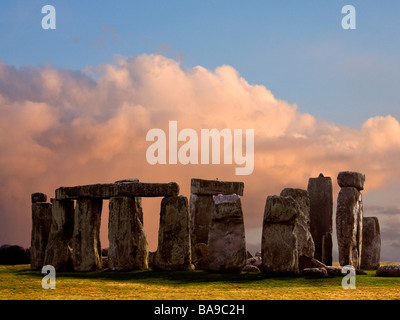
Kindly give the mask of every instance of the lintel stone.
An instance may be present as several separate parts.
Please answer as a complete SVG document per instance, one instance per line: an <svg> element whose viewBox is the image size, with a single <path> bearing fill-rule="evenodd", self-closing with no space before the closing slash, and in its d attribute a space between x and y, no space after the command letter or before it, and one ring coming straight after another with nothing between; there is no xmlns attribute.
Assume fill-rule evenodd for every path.
<svg viewBox="0 0 400 320"><path fill-rule="evenodd" d="M240 196L243 196L244 187L244 183L242 182L223 181L215 180L191 179L191 194L218 195L220 194L225 195L236 194Z"/></svg>

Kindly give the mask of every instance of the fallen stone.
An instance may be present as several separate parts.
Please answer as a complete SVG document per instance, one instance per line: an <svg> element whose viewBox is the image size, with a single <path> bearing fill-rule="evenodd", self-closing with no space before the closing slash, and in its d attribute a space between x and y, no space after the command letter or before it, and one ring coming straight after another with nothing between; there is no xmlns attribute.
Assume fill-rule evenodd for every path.
<svg viewBox="0 0 400 320"><path fill-rule="evenodd" d="M35 203L42 202L46 202L47 200L47 195L43 193L38 192L36 193L32 193L31 196L31 200L32 204Z"/></svg>
<svg viewBox="0 0 400 320"><path fill-rule="evenodd" d="M326 266L325 269L327 270L328 274L328 275L337 276L342 276L342 267Z"/></svg>
<svg viewBox="0 0 400 320"><path fill-rule="evenodd" d="M364 174L356 172L346 171L341 171L343 172L339 172L337 179L338 184L341 188L346 187L353 187L360 191L364 190L365 176Z"/></svg>
<svg viewBox="0 0 400 320"><path fill-rule="evenodd" d="M376 272L376 275L382 277L400 277L400 264L396 264L398 265L387 265L379 267Z"/></svg>
<svg viewBox="0 0 400 320"><path fill-rule="evenodd" d="M380 228L378 218L374 217L363 217L363 224L362 246L361 261L361 268L367 270L374 269L378 269L380 265L381 238L380 232Z"/></svg>
<svg viewBox="0 0 400 320"><path fill-rule="evenodd" d="M109 269L117 271L126 271L136 269L144 269L148 268L148 245L142 223L142 210L140 198L126 197L112 197L109 202L109 217L108 230L109 248L108 252L109 262Z"/></svg>
<svg viewBox="0 0 400 320"><path fill-rule="evenodd" d="M337 203L336 223L339 258L339 262L341 266L350 265L356 269L360 269L361 257L362 234L363 207L361 194L355 187L342 187L339 193Z"/></svg>
<svg viewBox="0 0 400 320"><path fill-rule="evenodd" d="M86 185L70 187L61 187L55 190L56 199L61 200L67 199L90 198L108 199L112 197L124 196L133 197L154 197L175 196L179 194L179 188L178 184L174 182L166 183L147 183L134 181L130 182Z"/></svg>
<svg viewBox="0 0 400 320"><path fill-rule="evenodd" d="M214 209L212 213L208 241L208 266L210 271L227 272L240 272L246 264L246 249L245 234L242 208L240 199L238 195L235 194L231 195L219 195L214 197Z"/></svg>
<svg viewBox="0 0 400 320"><path fill-rule="evenodd" d="M309 178L307 190L309 194L310 202L310 231L314 242L315 248L314 257L320 261L331 265L332 257L332 250L328 250L328 246L324 251L323 242L323 238L329 233L332 237L333 227L333 194L332 181L330 177L325 177L322 173L316 178Z"/></svg>
<svg viewBox="0 0 400 320"><path fill-rule="evenodd" d="M248 251L246 253L246 258L248 259L253 257L251 253Z"/></svg>
<svg viewBox="0 0 400 320"><path fill-rule="evenodd" d="M367 273L365 271L361 269L357 269L356 271L356 275L367 275Z"/></svg>
<svg viewBox="0 0 400 320"><path fill-rule="evenodd" d="M52 204L44 202L33 202L32 205L32 225L31 240L30 257L31 269L41 269L44 265L45 254L46 248L48 241L50 232L52 220Z"/></svg>
<svg viewBox="0 0 400 320"><path fill-rule="evenodd" d="M74 225L74 202L69 200L60 200L52 199L52 220L48 242L46 248L44 263L44 265L51 265L58 271L72 270L71 257L71 243Z"/></svg>
<svg viewBox="0 0 400 320"><path fill-rule="evenodd" d="M242 270L242 272L260 272L259 268L253 265L245 265Z"/></svg>
<svg viewBox="0 0 400 320"><path fill-rule="evenodd" d="M192 194L190 197L190 226L191 242L193 246L199 243L203 243L207 244L208 240L209 224L210 224L212 211L214 210L214 201L212 195L202 195Z"/></svg>
<svg viewBox="0 0 400 320"><path fill-rule="evenodd" d="M189 268L191 261L191 250L190 239L189 222L188 201L186 197L183 196L163 197L161 204L159 229L158 240L158 247L156 255L155 264L154 268L162 270L186 270Z"/></svg>
<svg viewBox="0 0 400 320"><path fill-rule="evenodd" d="M225 195L236 194L240 196L243 196L244 187L244 183L242 182L221 181L217 180L192 179L191 180L191 194L218 195L220 194Z"/></svg>
<svg viewBox="0 0 400 320"><path fill-rule="evenodd" d="M72 262L74 271L92 271L102 269L100 234L100 228L102 204L102 199L89 199L81 198L77 200L74 216L74 225L72 241ZM110 247L109 249L109 258L110 256Z"/></svg>
<svg viewBox="0 0 400 320"><path fill-rule="evenodd" d="M302 270L302 274L305 275L315 277L323 277L327 275L328 273L326 269L324 268L306 268Z"/></svg>
<svg viewBox="0 0 400 320"><path fill-rule="evenodd" d="M207 270L208 268L207 246L207 244L203 243L196 243L192 248L192 254L191 258L196 270Z"/></svg>
<svg viewBox="0 0 400 320"><path fill-rule="evenodd" d="M255 254L255 257L259 256L257 257L259 257L263 256L262 255L261 251L257 251Z"/></svg>

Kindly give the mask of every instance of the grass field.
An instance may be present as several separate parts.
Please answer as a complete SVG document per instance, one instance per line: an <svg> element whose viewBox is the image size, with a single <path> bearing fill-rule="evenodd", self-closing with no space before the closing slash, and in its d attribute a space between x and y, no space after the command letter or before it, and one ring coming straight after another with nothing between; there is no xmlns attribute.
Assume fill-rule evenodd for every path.
<svg viewBox="0 0 400 320"><path fill-rule="evenodd" d="M356 275L356 289L343 289L341 285L342 277L308 278L304 276L292 277L272 277L261 273L219 274L200 271L164 272L146 271L119 272L103 271L82 273L70 272L60 272L56 274L56 289L44 290L40 284L44 275L39 271L32 271L28 265L0 266L0 300L77 299L75 300L112 299L144 299L165 300L171 299L186 300L200 299L243 300L263 300L267 299L280 300L285 299L296 300L303 299L307 300L324 299L335 300L400 299L400 278L391 278L375 277L375 271L367 271L368 275Z"/></svg>

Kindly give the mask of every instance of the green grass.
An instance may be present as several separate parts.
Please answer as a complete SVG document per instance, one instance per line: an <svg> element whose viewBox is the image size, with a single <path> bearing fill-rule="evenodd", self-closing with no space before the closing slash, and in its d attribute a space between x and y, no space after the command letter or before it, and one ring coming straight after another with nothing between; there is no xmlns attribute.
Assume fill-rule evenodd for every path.
<svg viewBox="0 0 400 320"><path fill-rule="evenodd" d="M161 300L175 299L182 300L197 299L248 300L272 299L276 300L287 299L304 299L308 300L319 299L343 299L347 300L368 299L400 299L400 278L391 278L375 277L375 270L367 271L367 275L356 275L356 289L343 289L341 285L342 277L308 278L304 276L278 277L273 277L260 273L222 274L199 271L165 272L146 270L142 271L122 272L101 271L80 273L74 272L57 272L56 277L56 289L44 290L41 285L42 278L46 276L39 271L32 271L28 265L0 266L0 299L4 300L13 299L23 300L28 299L83 299L87 300L98 299L150 299Z"/></svg>

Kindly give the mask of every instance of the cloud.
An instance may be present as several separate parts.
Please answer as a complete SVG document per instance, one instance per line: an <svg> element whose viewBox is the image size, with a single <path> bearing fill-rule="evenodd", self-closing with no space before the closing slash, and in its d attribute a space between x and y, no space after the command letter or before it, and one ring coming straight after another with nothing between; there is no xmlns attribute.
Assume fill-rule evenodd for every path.
<svg viewBox="0 0 400 320"><path fill-rule="evenodd" d="M334 124L299 112L297 106L278 99L265 86L249 84L233 67L224 65L210 71L200 66L183 70L178 61L156 54L119 59L116 63L90 66L81 71L59 70L48 66L16 68L0 62L0 171L1 217L0 242L29 244L30 235L30 206L29 197L32 192L41 191L53 196L55 188L61 186L114 181L123 178L138 178L142 181L162 182L175 181L180 184L182 194L189 196L190 178L196 178L245 181L245 195L243 199L246 227L250 230L260 229L266 196L278 193L285 187L307 187L308 177L316 177L321 172L335 180L338 171L353 170L365 173L367 177L365 195L399 179L400 167L400 123L390 115L367 119L360 130ZM199 133L201 129L255 129L255 172L248 176L234 176L235 165L151 165L146 162L146 150L151 143L144 140L149 129L158 128L168 132L168 120L178 120L178 131L189 127ZM156 244L159 209L159 200L145 199L145 226L152 249ZM103 233L103 242L108 237Z"/></svg>

